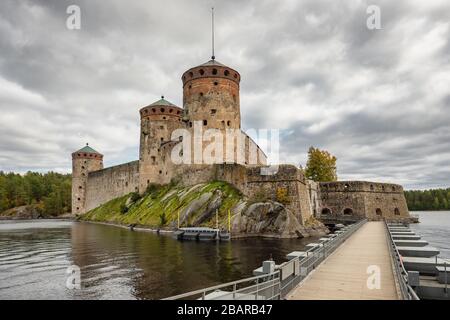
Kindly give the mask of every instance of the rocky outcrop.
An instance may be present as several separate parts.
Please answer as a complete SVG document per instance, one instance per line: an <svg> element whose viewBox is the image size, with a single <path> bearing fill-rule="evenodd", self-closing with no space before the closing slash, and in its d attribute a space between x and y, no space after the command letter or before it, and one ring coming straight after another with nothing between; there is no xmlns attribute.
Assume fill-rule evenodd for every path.
<svg viewBox="0 0 450 320"><path fill-rule="evenodd" d="M229 216L231 221L231 234L233 238L255 236L285 238L295 238L322 235L327 232L326 227L312 217L304 226L285 205L274 201L266 201L252 202L235 188L226 182L217 181L188 187L167 185L156 187L150 192L139 197L132 194L111 201L87 213L80 218L84 220L118 223L129 225L149 226L155 228L173 230L177 228L178 224L182 227L191 227L200 226L218 228L228 230Z"/></svg>
<svg viewBox="0 0 450 320"><path fill-rule="evenodd" d="M286 238L298 238L322 235L327 233L328 229L317 220L309 226L302 226L290 210L280 203L272 201L253 203L234 215L232 221L232 237L255 236Z"/></svg>
<svg viewBox="0 0 450 320"><path fill-rule="evenodd" d="M32 205L27 205L23 206L17 207L7 210L0 215L0 219L10 219L14 220L27 219L35 219L44 218L44 217L40 211L36 206Z"/></svg>

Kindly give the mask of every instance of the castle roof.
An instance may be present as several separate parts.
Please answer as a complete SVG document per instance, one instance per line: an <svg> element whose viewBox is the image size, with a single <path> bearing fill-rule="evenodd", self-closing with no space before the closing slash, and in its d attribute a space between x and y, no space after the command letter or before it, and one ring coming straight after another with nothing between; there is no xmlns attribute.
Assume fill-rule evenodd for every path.
<svg viewBox="0 0 450 320"><path fill-rule="evenodd" d="M205 63L200 65L201 66L217 66L226 67L225 65L221 63L214 59L213 59L209 60L209 61Z"/></svg>
<svg viewBox="0 0 450 320"><path fill-rule="evenodd" d="M168 101L164 99L164 96L162 96L161 99L149 105L150 106L168 106L175 107L177 106Z"/></svg>
<svg viewBox="0 0 450 320"><path fill-rule="evenodd" d="M79 152L82 153L86 153L101 154L92 148L87 144L85 144L87 145L75 152L75 153Z"/></svg>

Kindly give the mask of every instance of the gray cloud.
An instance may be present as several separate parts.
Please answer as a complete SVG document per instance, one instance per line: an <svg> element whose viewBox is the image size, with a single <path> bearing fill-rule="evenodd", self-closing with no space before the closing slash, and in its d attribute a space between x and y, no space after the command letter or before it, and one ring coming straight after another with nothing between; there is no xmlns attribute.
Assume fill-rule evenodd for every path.
<svg viewBox="0 0 450 320"><path fill-rule="evenodd" d="M138 110L163 94L172 102L182 105L181 74L188 68L208 60L210 54L209 7L216 6L216 55L218 60L235 68L241 73L241 109L244 128L281 128L281 157L283 161L305 164L307 148L312 145L324 148L337 155L339 176L344 179L390 180L412 188L448 186L450 182L450 128L450 91L450 3L444 0L426 1L322 1L223 1L158 1L42 0L3 0L0 7L0 170L49 170L70 171L70 153L87 142L105 154L106 165L137 159L139 124ZM65 29L66 9L69 4L78 4L82 11L82 29L76 32ZM366 9L369 4L380 5L382 30L368 30Z"/></svg>

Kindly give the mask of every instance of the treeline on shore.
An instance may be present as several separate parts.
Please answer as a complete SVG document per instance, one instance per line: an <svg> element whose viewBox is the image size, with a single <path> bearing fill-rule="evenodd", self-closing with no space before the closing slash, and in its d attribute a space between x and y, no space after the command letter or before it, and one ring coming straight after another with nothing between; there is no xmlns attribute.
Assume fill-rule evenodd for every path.
<svg viewBox="0 0 450 320"><path fill-rule="evenodd" d="M433 210L450 210L450 188L445 189L418 190L405 191L405 195L407 202L408 207L410 211Z"/></svg>
<svg viewBox="0 0 450 320"><path fill-rule="evenodd" d="M35 172L28 172L24 175L13 173L6 173L0 170L0 213L9 209L26 205L31 205L44 216L56 216L71 211L71 175L49 172L44 174Z"/></svg>

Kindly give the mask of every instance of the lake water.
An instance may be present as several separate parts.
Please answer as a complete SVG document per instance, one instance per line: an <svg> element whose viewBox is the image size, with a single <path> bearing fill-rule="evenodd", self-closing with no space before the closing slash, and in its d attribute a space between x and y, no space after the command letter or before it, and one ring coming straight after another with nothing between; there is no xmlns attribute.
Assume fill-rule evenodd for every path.
<svg viewBox="0 0 450 320"><path fill-rule="evenodd" d="M450 211L427 211L421 212L417 211L411 213L419 215L420 224L411 224L411 228L415 230L417 234L422 236L422 239L428 241L430 245L440 249L440 257L450 258Z"/></svg>
<svg viewBox="0 0 450 320"><path fill-rule="evenodd" d="M132 232L126 229L103 225L53 220L38 220L34 221L0 221L0 299L157 299L251 276L252 270L260 266L264 260L272 256L277 263L285 261L285 255L291 251L303 249L305 245L315 239L296 239L282 240L260 239L235 240L224 243L190 242L180 242L167 236L144 232ZM81 273L81 290L66 288L67 268L72 265L79 265Z"/></svg>

